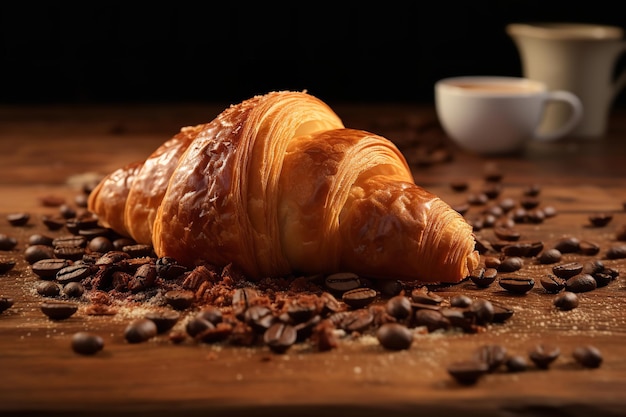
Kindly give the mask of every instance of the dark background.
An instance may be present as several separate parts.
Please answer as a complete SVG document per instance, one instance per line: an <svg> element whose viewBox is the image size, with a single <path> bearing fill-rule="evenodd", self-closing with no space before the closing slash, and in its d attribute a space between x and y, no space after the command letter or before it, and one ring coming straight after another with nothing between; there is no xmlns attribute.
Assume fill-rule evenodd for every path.
<svg viewBox="0 0 626 417"><path fill-rule="evenodd" d="M553 2L549 1L477 1L460 2L426 1L340 3L293 2L283 7L273 7L264 2L250 4L183 1L117 4L109 2L3 2L0 6L0 104L192 102L236 102L257 94L280 89L305 90L329 102L426 102L433 100L433 84L437 79L453 75L491 74L496 75L521 75L521 65L516 48L504 30L507 23L519 21L559 21L604 23L626 28L626 14L621 11L620 1ZM617 103L625 103L625 94L620 94Z"/></svg>

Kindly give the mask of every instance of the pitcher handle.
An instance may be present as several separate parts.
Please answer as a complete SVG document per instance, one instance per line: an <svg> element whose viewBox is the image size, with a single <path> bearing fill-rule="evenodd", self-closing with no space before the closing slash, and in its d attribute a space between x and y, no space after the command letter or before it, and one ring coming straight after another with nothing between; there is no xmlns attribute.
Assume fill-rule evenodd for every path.
<svg viewBox="0 0 626 417"><path fill-rule="evenodd" d="M621 91L626 85L626 68L624 68L620 74L615 80L613 84L612 98L615 98ZM626 52L626 42L623 42L621 45L620 55Z"/></svg>
<svg viewBox="0 0 626 417"><path fill-rule="evenodd" d="M548 132L540 132L538 127L535 132L535 138L539 140L549 141L561 138L571 132L577 125L581 119L583 114L583 105L580 99L574 94L568 91L561 90L549 91L546 100L546 104L550 102L564 102L568 104L572 110L569 118L564 124L552 131Z"/></svg>

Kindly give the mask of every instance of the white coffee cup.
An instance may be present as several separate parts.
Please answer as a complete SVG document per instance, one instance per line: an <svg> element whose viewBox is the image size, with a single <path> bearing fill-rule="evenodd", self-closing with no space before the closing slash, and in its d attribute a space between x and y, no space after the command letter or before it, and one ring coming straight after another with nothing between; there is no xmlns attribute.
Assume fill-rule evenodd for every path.
<svg viewBox="0 0 626 417"><path fill-rule="evenodd" d="M572 131L581 119L583 112L582 102L573 93L561 90L549 91L543 82L520 77L488 76L461 76L442 79L435 83L435 104L437 115L444 131L464 150L481 154L507 154L522 151L529 140L539 140L548 141L562 138ZM563 102L571 108L570 117L559 126L548 132L539 131L547 104L552 102Z"/></svg>
<svg viewBox="0 0 626 417"><path fill-rule="evenodd" d="M626 69L622 68L617 74L618 60L626 51L626 42L622 28L613 26L583 23L551 22L539 23L515 23L507 25L506 31L518 48L524 77L544 82L549 89L570 91L578 96L585 107L585 113L577 127L572 131L572 136L583 138L599 138L604 136L608 127L609 114L616 96L626 85ZM542 129L551 129L568 117L568 108L561 103L549 104Z"/></svg>

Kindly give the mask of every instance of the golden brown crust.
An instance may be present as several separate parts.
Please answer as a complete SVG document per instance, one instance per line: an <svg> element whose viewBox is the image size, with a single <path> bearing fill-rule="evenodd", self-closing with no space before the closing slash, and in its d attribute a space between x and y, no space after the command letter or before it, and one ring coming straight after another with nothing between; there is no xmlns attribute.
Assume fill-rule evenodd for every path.
<svg viewBox="0 0 626 417"><path fill-rule="evenodd" d="M143 165L111 174L90 197L90 208L116 230L125 232L141 242L151 241L158 256L170 256L189 266L204 262L222 266L233 263L252 279L298 273L307 274L352 271L366 276L430 282L457 282L466 277L479 264L471 227L462 216L439 198L415 184L406 160L393 143L385 138L365 131L345 128L337 115L322 101L305 93L291 92L273 92L230 107L208 124L185 129L154 152Z"/></svg>

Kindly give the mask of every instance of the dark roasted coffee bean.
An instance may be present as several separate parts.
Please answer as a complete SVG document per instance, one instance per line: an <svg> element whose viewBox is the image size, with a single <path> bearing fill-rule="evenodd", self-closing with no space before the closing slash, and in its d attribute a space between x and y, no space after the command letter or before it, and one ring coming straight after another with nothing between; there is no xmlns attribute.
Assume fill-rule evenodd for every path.
<svg viewBox="0 0 626 417"><path fill-rule="evenodd" d="M66 302L62 301L46 301L41 304L40 308L42 312L52 320L63 320L68 318L72 316L78 309L78 305L75 303Z"/></svg>
<svg viewBox="0 0 626 417"><path fill-rule="evenodd" d="M215 327L215 325L205 318L201 316L197 315L187 321L185 325L185 330L191 337L195 337L200 334L207 330Z"/></svg>
<svg viewBox="0 0 626 417"><path fill-rule="evenodd" d="M414 303L423 304L438 305L443 302L443 298L436 294L429 291L423 287L422 288L418 288L411 291L411 299Z"/></svg>
<svg viewBox="0 0 626 417"><path fill-rule="evenodd" d="M158 332L155 322L149 319L145 318L142 318L134 320L128 324L124 331L124 335L125 339L128 343L140 343L145 342L151 339L156 336Z"/></svg>
<svg viewBox="0 0 626 417"><path fill-rule="evenodd" d="M205 306L204 308L196 313L196 316L204 319L210 322L215 325L223 321L223 316L222 312L218 307L212 306Z"/></svg>
<svg viewBox="0 0 626 417"><path fill-rule="evenodd" d="M597 347L589 345L584 346L580 346L575 348L573 352L573 357L576 362L582 366L586 368L598 368L604 360L600 351Z"/></svg>
<svg viewBox="0 0 626 417"><path fill-rule="evenodd" d="M301 342L305 341L310 338L314 330L322 320L322 317L318 314L310 318L309 320L295 324L294 327L297 333L297 342Z"/></svg>
<svg viewBox="0 0 626 417"><path fill-rule="evenodd" d="M280 322L276 322L265 331L263 335L263 342L275 353L284 353L297 341L297 330L291 325Z"/></svg>
<svg viewBox="0 0 626 417"><path fill-rule="evenodd" d="M613 219L613 215L610 213L593 213L589 215L588 219L592 226L597 227L603 227L607 225Z"/></svg>
<svg viewBox="0 0 626 417"><path fill-rule="evenodd" d="M85 355L92 355L100 351L104 348L104 341L102 337L98 335L92 333L86 332L76 332L72 337L71 342L71 346L74 352Z"/></svg>
<svg viewBox="0 0 626 417"><path fill-rule="evenodd" d="M85 248L82 247L60 246L54 248L53 252L55 257L62 259L67 259L72 261L76 261L81 259L85 253Z"/></svg>
<svg viewBox="0 0 626 417"><path fill-rule="evenodd" d="M557 293L564 289L566 284L566 280L551 274L545 274L540 277L540 283L547 293Z"/></svg>
<svg viewBox="0 0 626 417"><path fill-rule="evenodd" d="M10 308L14 305L14 299L10 297L4 296L0 296L0 313L4 312Z"/></svg>
<svg viewBox="0 0 626 417"><path fill-rule="evenodd" d="M483 376L488 373L489 366L485 362L478 360L463 360L454 362L447 366L447 371L459 384L466 385L474 385Z"/></svg>
<svg viewBox="0 0 626 417"><path fill-rule="evenodd" d="M103 266L106 265L112 265L128 259L131 257L125 252L121 251L110 251L105 253L96 260L95 265Z"/></svg>
<svg viewBox="0 0 626 417"><path fill-rule="evenodd" d="M528 370L528 362L524 356L518 355L512 355L507 358L505 365L509 372L522 372Z"/></svg>
<svg viewBox="0 0 626 417"><path fill-rule="evenodd" d="M456 180L454 181L453 181L449 184L451 189L454 191L459 192L463 192L469 189L469 184L467 181L463 180Z"/></svg>
<svg viewBox="0 0 626 417"><path fill-rule="evenodd" d="M45 216L41 218L43 223L46 226L49 231L54 231L59 230L64 227L66 223L66 219L60 216L55 216L53 217L49 216Z"/></svg>
<svg viewBox="0 0 626 417"><path fill-rule="evenodd" d="M524 188L522 193L524 196L535 197L536 197L540 194L541 190L541 186L538 184L530 184Z"/></svg>
<svg viewBox="0 0 626 417"><path fill-rule="evenodd" d="M59 208L59 213L63 218L68 219L74 218L77 216L77 212L75 208L67 204L62 204Z"/></svg>
<svg viewBox="0 0 626 417"><path fill-rule="evenodd" d="M342 272L329 275L326 277L324 282L327 289L333 292L341 294L348 291L362 287L361 286L361 282L358 275L353 273L347 272Z"/></svg>
<svg viewBox="0 0 626 417"><path fill-rule="evenodd" d="M541 264L553 264L561 261L562 257L562 253L556 248L552 248L544 250L540 253L537 259Z"/></svg>
<svg viewBox="0 0 626 417"><path fill-rule="evenodd" d="M567 279L581 273L583 269L583 264L576 262L570 262L568 263L556 265L552 267L552 271L557 277Z"/></svg>
<svg viewBox="0 0 626 417"><path fill-rule="evenodd" d="M196 340L203 343L214 343L222 341L226 339L233 334L234 329L233 324L224 322L216 325L203 331L195 337Z"/></svg>
<svg viewBox="0 0 626 417"><path fill-rule="evenodd" d="M104 236L97 236L90 240L87 247L90 251L95 252L104 253L115 250L112 241L108 237Z"/></svg>
<svg viewBox="0 0 626 417"><path fill-rule="evenodd" d="M521 242L504 245L501 249L502 254L508 257L533 257L538 255L542 251L544 247L543 242Z"/></svg>
<svg viewBox="0 0 626 417"><path fill-rule="evenodd" d="M464 308L454 307L445 307L440 310L443 317L448 321L451 328L458 328L463 330L467 332L474 333L477 327L473 325L473 320L467 317L465 313Z"/></svg>
<svg viewBox="0 0 626 417"><path fill-rule="evenodd" d="M260 305L255 305L248 307L244 313L243 321L251 327L256 333L260 334L264 333L267 329L277 322L277 319L274 315L272 311L268 306Z"/></svg>
<svg viewBox="0 0 626 417"><path fill-rule="evenodd" d="M502 262L503 261L499 258L495 256L485 256L484 259L484 263L486 268L492 268L498 270L499 267Z"/></svg>
<svg viewBox="0 0 626 417"><path fill-rule="evenodd" d="M44 259L37 261L31 265L32 271L41 278L49 280L55 279L57 273L62 269L72 264L70 260L64 259L50 258L48 259Z"/></svg>
<svg viewBox="0 0 626 417"><path fill-rule="evenodd" d="M27 225L30 219L30 214L25 212L20 212L22 213L12 213L7 215L7 219L9 223L13 226L17 226L18 227Z"/></svg>
<svg viewBox="0 0 626 417"><path fill-rule="evenodd" d="M459 295L452 296L450 299L450 305L453 307L465 308L470 306L472 302L472 299L468 296L463 294L459 294Z"/></svg>
<svg viewBox="0 0 626 417"><path fill-rule="evenodd" d="M508 292L516 294L525 294L531 290L534 287L535 283L534 279L529 277L501 277L498 281L499 285Z"/></svg>
<svg viewBox="0 0 626 417"><path fill-rule="evenodd" d="M317 308L314 302L310 300L303 297L288 300L286 308L286 312L291 321L298 323L305 322L312 318L316 314Z"/></svg>
<svg viewBox="0 0 626 417"><path fill-rule="evenodd" d="M411 315L412 311L412 307L409 298L404 295L398 295L391 298L386 302L385 307L386 312L391 316L397 319L403 319L407 318Z"/></svg>
<svg viewBox="0 0 626 417"><path fill-rule="evenodd" d="M375 282L375 287L380 293L382 295L386 297L390 297L395 296L400 294L403 288L402 282L398 280L380 279Z"/></svg>
<svg viewBox="0 0 626 417"><path fill-rule="evenodd" d="M361 332L369 328L374 321L374 316L369 309L356 309L358 310L353 310L335 313L328 318L338 327L348 332Z"/></svg>
<svg viewBox="0 0 626 417"><path fill-rule="evenodd" d="M576 293L569 291L564 291L555 296L553 300L553 305L558 309L562 311L568 311L578 307L579 303L579 298Z"/></svg>
<svg viewBox="0 0 626 417"><path fill-rule="evenodd" d="M65 267L59 270L55 275L56 279L59 283L64 284L71 282L79 282L90 275L95 271L94 267L92 265L82 264L73 264Z"/></svg>
<svg viewBox="0 0 626 417"><path fill-rule="evenodd" d="M509 213L515 207L517 203L513 198L509 197L504 197L506 198L501 198L498 203L498 204L502 209L505 213Z"/></svg>
<svg viewBox="0 0 626 417"><path fill-rule="evenodd" d="M53 237L41 234L33 234L29 236L28 243L30 245L36 245L53 246Z"/></svg>
<svg viewBox="0 0 626 417"><path fill-rule="evenodd" d="M529 210L534 209L538 207L540 203L540 200L534 196L529 195L525 195L520 200L520 205L527 210Z"/></svg>
<svg viewBox="0 0 626 417"><path fill-rule="evenodd" d="M491 302L493 309L493 314L492 323L503 323L512 317L514 313L513 309L505 305L501 304L497 302Z"/></svg>
<svg viewBox="0 0 626 417"><path fill-rule="evenodd" d="M88 241L85 237L81 236L69 235L64 235L53 239L52 245L56 248L61 247L69 247L76 248L74 247L85 248L87 245Z"/></svg>
<svg viewBox="0 0 626 417"><path fill-rule="evenodd" d="M596 259L597 260L592 260L584 263L583 266L581 273L591 274L592 275L604 271L605 267L604 262L603 264L602 260Z"/></svg>
<svg viewBox="0 0 626 417"><path fill-rule="evenodd" d="M52 246L42 245L37 244L29 246L24 250L24 256L26 261L31 265L40 260L54 258L54 249Z"/></svg>
<svg viewBox="0 0 626 417"><path fill-rule="evenodd" d="M571 292L578 293L586 292L594 290L597 288L597 283L593 276L586 274L581 273L570 278L566 280L565 287L566 290Z"/></svg>
<svg viewBox="0 0 626 417"><path fill-rule="evenodd" d="M617 229L615 232L615 239L618 241L626 241L626 224L624 224L617 228Z"/></svg>
<svg viewBox="0 0 626 417"><path fill-rule="evenodd" d="M558 213L558 212L554 206L544 206L542 210L546 218L550 218L555 217Z"/></svg>
<svg viewBox="0 0 626 417"><path fill-rule="evenodd" d="M323 292L320 296L320 300L322 301L322 307L321 314L325 317L331 314L333 314L341 310L342 306L340 302L331 293L327 292Z"/></svg>
<svg viewBox="0 0 626 417"><path fill-rule="evenodd" d="M415 311L414 322L415 327L426 327L429 333L442 329L444 330L450 328L450 322L440 311L434 310L424 309L420 309Z"/></svg>
<svg viewBox="0 0 626 417"><path fill-rule="evenodd" d="M529 353L529 357L536 366L541 369L548 369L551 364L560 356L560 349L557 347L540 344L532 348Z"/></svg>
<svg viewBox="0 0 626 417"><path fill-rule="evenodd" d="M357 288L344 292L342 296L342 301L349 306L356 309L365 307L373 302L376 298L378 294L377 294L376 290L369 288Z"/></svg>
<svg viewBox="0 0 626 417"><path fill-rule="evenodd" d="M470 276L470 278L475 285L480 288L485 288L491 285L495 281L497 277L498 272L497 268L489 267L482 270L482 275L478 276L474 276L474 272Z"/></svg>
<svg viewBox="0 0 626 417"><path fill-rule="evenodd" d="M52 281L39 281L36 286L37 293L45 297L55 297L59 295L61 291L60 286L56 283Z"/></svg>
<svg viewBox="0 0 626 417"><path fill-rule="evenodd" d="M180 313L176 311L167 309L169 310L163 310L151 311L146 313L144 317L148 319L153 321L157 327L157 333L161 334L166 332L173 328L178 321L180 317Z"/></svg>
<svg viewBox="0 0 626 417"><path fill-rule="evenodd" d="M493 230L497 238L506 241L517 241L521 238L521 233L517 230L511 227L503 227L495 227Z"/></svg>
<svg viewBox="0 0 626 417"><path fill-rule="evenodd" d="M0 233L0 250L5 251L9 251L15 248L17 244L17 239L11 236L6 235Z"/></svg>
<svg viewBox="0 0 626 417"><path fill-rule="evenodd" d="M522 207L517 207L512 210L510 214L515 223L524 223L526 220L528 213L526 209Z"/></svg>
<svg viewBox="0 0 626 417"><path fill-rule="evenodd" d="M485 362L488 366L488 372L493 372L497 370L504 363L507 358L507 349L500 345L495 344L491 345L484 345L478 348L473 357L476 360Z"/></svg>
<svg viewBox="0 0 626 417"><path fill-rule="evenodd" d="M606 252L606 258L611 260L618 259L622 259L626 258L626 245L621 244L623 245L614 245L609 248Z"/></svg>
<svg viewBox="0 0 626 417"><path fill-rule="evenodd" d="M485 193L479 192L475 193L472 193L467 196L466 201L469 204L473 206L481 205L485 205L489 200L488 196Z"/></svg>
<svg viewBox="0 0 626 417"><path fill-rule="evenodd" d="M384 323L379 327L376 333L377 340L379 341L380 345L389 350L402 350L409 349L413 341L413 332L406 326L401 323Z"/></svg>
<svg viewBox="0 0 626 417"><path fill-rule="evenodd" d="M85 291L85 288L83 284L79 282L70 282L63 286L62 292L68 297L73 298L81 298Z"/></svg>
<svg viewBox="0 0 626 417"><path fill-rule="evenodd" d="M110 230L106 228L100 227L93 227L95 228L81 229L78 231L78 235L87 238L89 242L90 241L95 238L102 237L106 237L110 234Z"/></svg>
<svg viewBox="0 0 626 417"><path fill-rule="evenodd" d="M4 274L8 272L14 268L16 264L16 260L13 258L4 257L0 257L0 275Z"/></svg>
<svg viewBox="0 0 626 417"><path fill-rule="evenodd" d="M478 298L472 302L472 304L468 307L466 311L466 315L480 325L485 325L493 322L494 316L494 309L493 305L489 300Z"/></svg>
<svg viewBox="0 0 626 417"><path fill-rule="evenodd" d="M575 253L579 251L580 245L580 240L575 237L565 237L560 239L555 243L554 248L559 250L562 254L569 253Z"/></svg>
<svg viewBox="0 0 626 417"><path fill-rule="evenodd" d="M170 257L161 257L156 260L155 265L158 276L166 280L176 279L189 270L184 266L179 264L174 258Z"/></svg>
<svg viewBox="0 0 626 417"><path fill-rule="evenodd" d="M147 244L135 244L131 245L123 246L122 250L130 255L130 256L135 258L140 257L145 257L152 256L153 253L152 246Z"/></svg>
<svg viewBox="0 0 626 417"><path fill-rule="evenodd" d="M540 208L536 208L534 209L528 210L526 216L526 220L528 223L537 224L542 223L545 219L546 215L545 217L544 211Z"/></svg>
<svg viewBox="0 0 626 417"><path fill-rule="evenodd" d="M612 275L608 273L600 272L595 273L591 276L596 280L596 283L598 288L603 287L609 284L614 279Z"/></svg>
<svg viewBox="0 0 626 417"><path fill-rule="evenodd" d="M112 241L114 248L115 251L118 251L123 252L123 247L132 245L136 243L133 239L125 237L120 237L118 238L117 238Z"/></svg>
<svg viewBox="0 0 626 417"><path fill-rule="evenodd" d="M482 186L482 193L483 193L491 200L495 199L501 194L502 190L502 185L500 182L486 181Z"/></svg>
<svg viewBox="0 0 626 417"><path fill-rule="evenodd" d="M164 296L166 301L170 306L176 310L184 310L190 307L193 303L195 299L195 295L193 291L189 290L168 290Z"/></svg>
<svg viewBox="0 0 626 417"><path fill-rule="evenodd" d="M583 255L589 256L593 256L599 253L600 249L600 247L597 243L587 240L581 240L579 246L579 252Z"/></svg>
<svg viewBox="0 0 626 417"><path fill-rule="evenodd" d="M524 263L523 259L520 257L515 256L511 257L506 257L500 264L498 268L498 272L512 272L520 270L523 267Z"/></svg>
<svg viewBox="0 0 626 417"><path fill-rule="evenodd" d="M131 292L136 293L145 290L145 289L153 287L156 280L157 275L155 266L152 264L144 264L139 266L128 283L128 288Z"/></svg>

